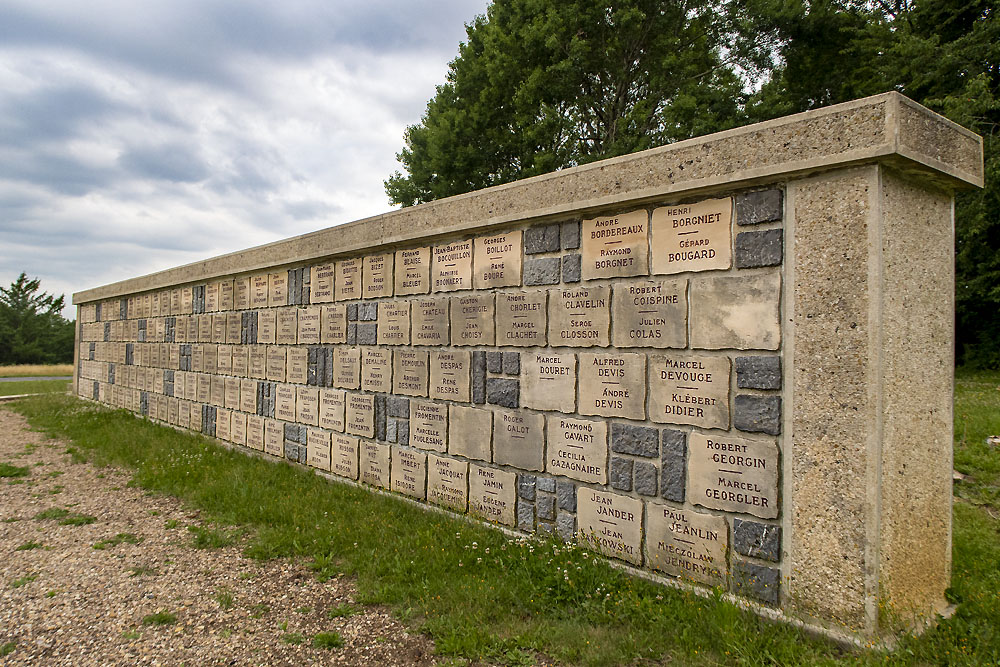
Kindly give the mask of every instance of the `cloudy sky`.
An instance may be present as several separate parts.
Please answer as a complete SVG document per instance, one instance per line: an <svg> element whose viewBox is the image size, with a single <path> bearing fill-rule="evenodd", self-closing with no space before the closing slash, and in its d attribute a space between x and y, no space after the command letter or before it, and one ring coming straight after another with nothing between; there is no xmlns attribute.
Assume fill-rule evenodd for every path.
<svg viewBox="0 0 1000 667"><path fill-rule="evenodd" d="M390 207L381 182L396 169L405 126L417 122L465 34L463 26L485 11L488 0L438 0L434 2L317 0L145 0L141 3L99 0L0 0L0 285L9 285L21 271L42 279L43 290L68 296L79 290L384 212Z"/></svg>

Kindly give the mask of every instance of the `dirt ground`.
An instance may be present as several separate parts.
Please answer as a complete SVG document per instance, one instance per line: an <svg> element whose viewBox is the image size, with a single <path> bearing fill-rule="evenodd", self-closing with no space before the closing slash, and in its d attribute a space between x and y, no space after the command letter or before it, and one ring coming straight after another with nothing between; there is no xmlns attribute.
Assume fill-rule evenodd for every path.
<svg viewBox="0 0 1000 667"><path fill-rule="evenodd" d="M0 652L2 665L428 665L452 662L435 658L431 640L409 632L384 609L353 604L355 588L348 577L319 583L303 563L278 560L263 563L241 557L239 545L213 549L194 549L188 526L203 526L198 514L172 498L148 496L142 490L128 487L129 474L74 461L66 454L67 444L30 431L21 416L0 406L0 462L31 469L27 477L0 477ZM313 647L313 637L326 632L340 633L344 646L337 648ZM172 623L154 624L146 617L164 611L177 617ZM53 507L71 512L62 518L35 518ZM357 613L331 617L328 610L350 604ZM60 522L81 515L95 517L91 524L85 517L66 526Z"/></svg>

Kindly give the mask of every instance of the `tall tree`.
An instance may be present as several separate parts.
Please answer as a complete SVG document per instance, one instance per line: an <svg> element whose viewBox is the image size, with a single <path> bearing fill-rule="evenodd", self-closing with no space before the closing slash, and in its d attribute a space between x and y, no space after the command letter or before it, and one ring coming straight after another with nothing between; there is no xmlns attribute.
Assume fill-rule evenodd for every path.
<svg viewBox="0 0 1000 667"><path fill-rule="evenodd" d="M35 363L62 363L73 362L74 324L60 315L64 305L64 296L56 297L40 291L40 279L30 279L23 273L7 288L0 287L0 364Z"/></svg>

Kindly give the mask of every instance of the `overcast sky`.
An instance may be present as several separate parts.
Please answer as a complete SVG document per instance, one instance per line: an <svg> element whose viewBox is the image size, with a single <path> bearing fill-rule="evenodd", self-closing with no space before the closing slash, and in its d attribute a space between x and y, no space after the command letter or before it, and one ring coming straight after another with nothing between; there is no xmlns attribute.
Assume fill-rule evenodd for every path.
<svg viewBox="0 0 1000 667"><path fill-rule="evenodd" d="M381 182L396 169L406 125L417 122L465 36L464 25L486 10L488 0L438 0L434 2L315 0L144 0L140 3L96 0L0 0L0 285L9 285L22 270L41 279L44 291L68 296L76 291L381 213L391 209Z"/></svg>

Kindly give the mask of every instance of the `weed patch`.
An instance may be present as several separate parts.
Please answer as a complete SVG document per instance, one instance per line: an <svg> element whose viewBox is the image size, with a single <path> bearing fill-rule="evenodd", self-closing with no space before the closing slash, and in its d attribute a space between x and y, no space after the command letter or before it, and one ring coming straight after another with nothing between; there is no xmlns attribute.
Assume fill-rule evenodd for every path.
<svg viewBox="0 0 1000 667"><path fill-rule="evenodd" d="M221 609L228 610L233 607L235 600L233 593L227 589L223 589L216 592L215 599Z"/></svg>
<svg viewBox="0 0 1000 667"><path fill-rule="evenodd" d="M15 551L23 551L32 550L44 547L43 543L32 541L28 541L16 547Z"/></svg>
<svg viewBox="0 0 1000 667"><path fill-rule="evenodd" d="M157 576L159 573L155 567L147 566L136 566L129 568L130 577L153 576Z"/></svg>
<svg viewBox="0 0 1000 667"><path fill-rule="evenodd" d="M237 541L240 535L240 531L228 531L216 528L210 528L199 526L188 526L188 530L192 535L191 544L194 548L203 549L214 549L229 546Z"/></svg>
<svg viewBox="0 0 1000 667"><path fill-rule="evenodd" d="M66 517L70 514L69 510L61 508L56 508L54 507L35 514L33 518L37 520L44 520L61 519Z"/></svg>
<svg viewBox="0 0 1000 667"><path fill-rule="evenodd" d="M5 657L13 653L16 649L16 642L7 642L0 645L0 657Z"/></svg>
<svg viewBox="0 0 1000 667"><path fill-rule="evenodd" d="M142 620L142 626L162 626L174 624L177 620L177 615L166 610L161 610L159 612L145 616Z"/></svg>
<svg viewBox="0 0 1000 667"><path fill-rule="evenodd" d="M334 607L332 607L327 610L327 618L331 620L338 618L347 617L361 613L361 610L354 606L348 603L344 603Z"/></svg>
<svg viewBox="0 0 1000 667"><path fill-rule="evenodd" d="M312 640L312 646L315 648L329 649L334 648L339 648L344 646L344 641L340 634L334 631L317 633Z"/></svg>
<svg viewBox="0 0 1000 667"><path fill-rule="evenodd" d="M30 475L30 467L26 466L23 467L19 466L15 466L5 462L0 462L0 478L7 478L24 477Z"/></svg>
<svg viewBox="0 0 1000 667"><path fill-rule="evenodd" d="M20 588L34 581L38 578L38 574L32 574L13 580L10 585L11 588L16 589Z"/></svg>
<svg viewBox="0 0 1000 667"><path fill-rule="evenodd" d="M134 545L141 543L143 539L131 533L119 533L112 538L99 541L93 545L93 549L102 550L125 543Z"/></svg>
<svg viewBox="0 0 1000 667"><path fill-rule="evenodd" d="M76 526L90 525L96 522L97 518L91 515L73 513L59 521L59 525Z"/></svg>
<svg viewBox="0 0 1000 667"><path fill-rule="evenodd" d="M281 641L287 644L294 645L299 645L303 643L305 639L304 635L300 633L285 633L280 636Z"/></svg>

